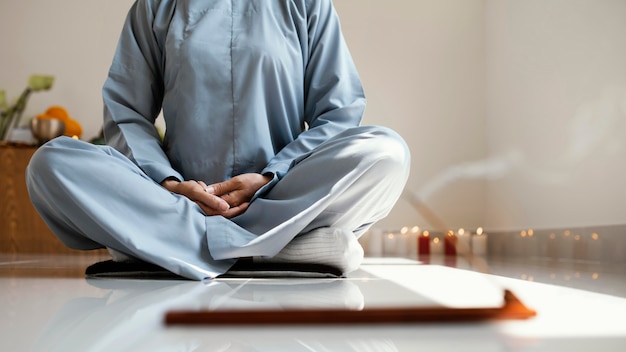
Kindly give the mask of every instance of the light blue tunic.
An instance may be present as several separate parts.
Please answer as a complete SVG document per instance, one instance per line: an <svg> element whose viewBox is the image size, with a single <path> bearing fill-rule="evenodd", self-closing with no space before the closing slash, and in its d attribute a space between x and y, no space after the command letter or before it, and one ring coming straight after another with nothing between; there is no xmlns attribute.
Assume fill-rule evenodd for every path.
<svg viewBox="0 0 626 352"><path fill-rule="evenodd" d="M242 173L274 173L280 180L294 160L308 153L330 137L359 124L365 107L365 99L359 78L342 36L337 16L330 0L230 0L140 0L133 7L124 26L116 55L104 88L105 118L104 131L107 142L137 163L154 181L159 182L170 176L183 180L201 180L209 184L222 181ZM162 107L167 131L162 147L156 136L154 121Z"/></svg>
<svg viewBox="0 0 626 352"><path fill-rule="evenodd" d="M26 176L32 203L58 238L70 248L85 249L108 247L162 267L188 278L201 279L222 274L240 257L275 255L296 236L323 227L342 228L358 236L388 213L399 197L408 176L410 156L405 143L395 132L383 127L359 126L365 104L362 86L341 33L339 22L330 0L138 0L130 10L104 89L104 132L109 146L97 146L68 138L58 138L41 147L31 160ZM215 183L243 173L272 173L275 179L256 193L246 212L232 219L205 215L193 201L165 189L158 184L169 177ZM154 122L162 108L167 130L163 143L158 136Z"/></svg>

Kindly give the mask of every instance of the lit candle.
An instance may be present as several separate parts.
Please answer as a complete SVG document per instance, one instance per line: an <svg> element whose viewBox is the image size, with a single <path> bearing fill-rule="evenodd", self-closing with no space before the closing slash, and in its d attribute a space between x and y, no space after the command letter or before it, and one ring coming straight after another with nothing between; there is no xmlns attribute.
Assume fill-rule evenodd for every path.
<svg viewBox="0 0 626 352"><path fill-rule="evenodd" d="M546 249L546 257L553 259L558 259L558 249L556 237L557 237L555 233L550 233L547 240Z"/></svg>
<svg viewBox="0 0 626 352"><path fill-rule="evenodd" d="M435 256L444 254L444 247L441 240L439 238L435 237L436 238L433 238L430 244L430 251L431 255Z"/></svg>
<svg viewBox="0 0 626 352"><path fill-rule="evenodd" d="M424 231L421 236L418 237L418 254L421 256L426 256L430 255L430 240L429 233L428 231Z"/></svg>
<svg viewBox="0 0 626 352"><path fill-rule="evenodd" d="M588 259L595 261L602 261L602 242L599 234L594 233L589 236L586 242L587 242L588 252Z"/></svg>
<svg viewBox="0 0 626 352"><path fill-rule="evenodd" d="M578 260L588 260L587 247L585 242L583 239L582 235L578 234L575 234L573 240L574 238L573 251L573 259Z"/></svg>
<svg viewBox="0 0 626 352"><path fill-rule="evenodd" d="M487 254L487 235L483 231L483 230L480 226L472 237L471 244L472 252L474 255L483 256Z"/></svg>
<svg viewBox="0 0 626 352"><path fill-rule="evenodd" d="M457 231L457 248L458 248L460 252L469 252L470 250L470 243L471 239L470 237L470 233L466 231L462 228Z"/></svg>
<svg viewBox="0 0 626 352"><path fill-rule="evenodd" d="M456 256L457 253L456 248L457 237L455 235L453 231L448 231L448 232L444 237L444 252L446 256Z"/></svg>
<svg viewBox="0 0 626 352"><path fill-rule="evenodd" d="M406 258L408 255L409 249L408 251L409 239L409 228L407 227L402 227L399 234L396 234L396 255L399 257Z"/></svg>

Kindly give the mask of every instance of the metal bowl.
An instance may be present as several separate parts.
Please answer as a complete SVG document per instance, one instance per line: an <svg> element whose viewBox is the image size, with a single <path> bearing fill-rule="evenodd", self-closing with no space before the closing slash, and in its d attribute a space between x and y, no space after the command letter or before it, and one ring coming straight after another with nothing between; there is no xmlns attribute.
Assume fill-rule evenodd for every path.
<svg viewBox="0 0 626 352"><path fill-rule="evenodd" d="M33 118L31 122L31 130L36 139L42 144L50 140L60 136L64 134L65 130L65 125L63 121L56 119L45 119Z"/></svg>

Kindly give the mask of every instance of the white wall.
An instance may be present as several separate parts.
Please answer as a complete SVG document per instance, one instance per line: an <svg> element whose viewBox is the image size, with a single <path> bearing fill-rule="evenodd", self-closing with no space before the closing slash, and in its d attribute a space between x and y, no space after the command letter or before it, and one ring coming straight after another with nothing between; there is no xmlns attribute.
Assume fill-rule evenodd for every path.
<svg viewBox="0 0 626 352"><path fill-rule="evenodd" d="M489 229L546 228L626 224L626 30L626 2L619 0L486 0L486 25L487 129L490 157L507 161L511 168L505 176L489 183L486 196L486 222Z"/></svg>
<svg viewBox="0 0 626 352"><path fill-rule="evenodd" d="M389 126L399 132L407 141L412 153L412 169L407 189L426 196L429 206L453 228L464 227L468 228L482 225L484 217L484 182L477 180L452 180L443 188L429 186L452 166L469 160L482 159L486 155L484 77L484 13L482 1L433 0L391 1L369 0L336 0L335 5L341 17L343 30L364 83L368 100L364 123ZM406 201L401 200L387 219L379 225L391 228L407 225L428 226Z"/></svg>
<svg viewBox="0 0 626 352"><path fill-rule="evenodd" d="M132 1L128 0L57 0L53 1L37 0L1 0L0 5L0 61L0 89L7 90L7 98L12 99L17 97L25 87L29 76L34 73L51 74L55 76L56 80L52 90L48 92L37 93L31 96L24 118L28 118L44 111L51 105L61 105L67 108L71 116L78 120L84 127L84 139L89 139L98 134L101 126L102 112L101 88L108 70L125 15Z"/></svg>

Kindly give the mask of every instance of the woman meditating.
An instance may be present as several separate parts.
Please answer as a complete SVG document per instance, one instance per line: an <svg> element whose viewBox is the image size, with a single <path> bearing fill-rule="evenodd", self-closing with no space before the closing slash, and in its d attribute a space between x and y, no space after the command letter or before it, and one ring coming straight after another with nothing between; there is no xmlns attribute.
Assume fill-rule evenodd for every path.
<svg viewBox="0 0 626 352"><path fill-rule="evenodd" d="M366 102L359 77L343 37L338 18L330 0L211 0L137 0L129 12L103 91L105 147L63 137L50 141L36 152L26 173L32 203L55 234L68 247L84 250L108 247L118 261L131 258L154 264L190 279L213 278L228 271L239 258L252 257L257 261L329 264L346 273L358 268L364 254L357 240L372 224L386 216L398 199L408 177L409 151L400 136L387 128L360 125ZM154 123L161 110L167 127L164 138L160 138Z"/></svg>

